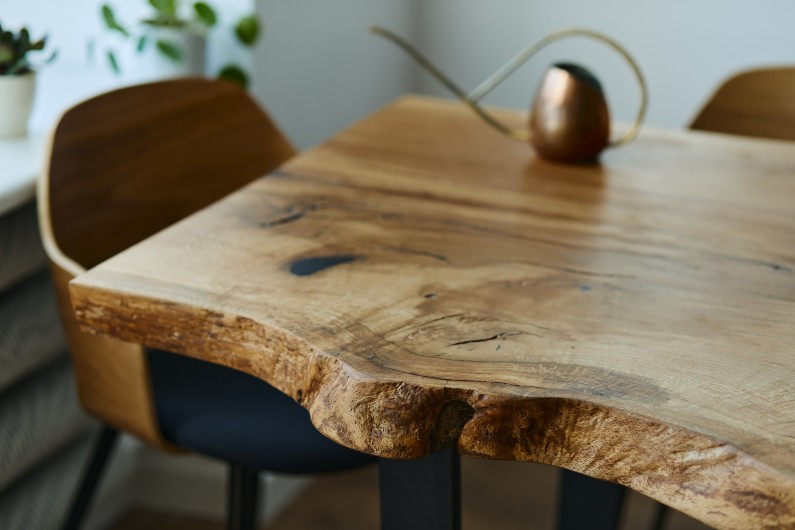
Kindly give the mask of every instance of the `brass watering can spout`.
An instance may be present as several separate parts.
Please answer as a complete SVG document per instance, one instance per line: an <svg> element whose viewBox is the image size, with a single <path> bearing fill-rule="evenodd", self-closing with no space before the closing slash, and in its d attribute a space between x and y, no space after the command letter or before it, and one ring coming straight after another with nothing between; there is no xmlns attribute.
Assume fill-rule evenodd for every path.
<svg viewBox="0 0 795 530"><path fill-rule="evenodd" d="M610 37L591 30L576 28L555 32L523 50L468 94L412 45L394 33L380 26L372 26L371 31L395 43L487 123L505 135L515 140L529 142L542 157L565 162L581 162L595 160L605 148L623 145L632 141L640 130L648 105L648 91L644 76L636 62L625 49ZM527 129L515 129L504 124L479 105L479 101L483 98L539 51L552 42L572 36L586 36L603 42L620 54L629 65L639 84L641 95L639 106L634 123L618 138L610 140L610 119L606 100L600 83L592 73L583 67L568 63L556 63L545 74L533 104Z"/></svg>

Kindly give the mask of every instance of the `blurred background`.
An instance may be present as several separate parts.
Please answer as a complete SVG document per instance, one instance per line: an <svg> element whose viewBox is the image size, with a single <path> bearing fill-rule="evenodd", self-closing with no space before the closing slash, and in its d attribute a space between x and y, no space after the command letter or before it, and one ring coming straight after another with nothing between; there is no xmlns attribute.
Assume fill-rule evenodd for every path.
<svg viewBox="0 0 795 530"><path fill-rule="evenodd" d="M795 14L795 4L786 0L758 0L754 2L727 2L719 0L634 2L629 0L535 2L528 0L223 0L215 3L223 23L255 10L265 30L252 51L239 49L225 31L214 31L209 40L207 72L212 73L231 55L251 66L253 94L265 105L300 148L308 148L403 93L416 92L448 96L434 80L414 67L398 49L366 32L370 23L382 24L408 38L465 88L471 88L529 43L554 30L575 26L589 27L613 36L634 54L648 78L651 95L648 124L672 127L685 126L718 83L734 72L748 67L791 63L795 54L795 35L790 26ZM52 47L60 50L57 62L42 70L32 128L47 128L64 107L91 94L141 78L139 73L127 71L118 77L107 66L100 48L118 37L105 29L100 16L100 0L0 0L1 21L9 26L30 25L36 33L50 34ZM630 121L639 97L627 67L606 47L580 38L550 46L486 99L489 104L525 108L529 103L539 76L549 63L561 59L577 61L593 69L604 85L615 117ZM119 18L130 20L149 9L146 0L125 0L116 6ZM87 42L97 42L93 64L88 61Z"/></svg>

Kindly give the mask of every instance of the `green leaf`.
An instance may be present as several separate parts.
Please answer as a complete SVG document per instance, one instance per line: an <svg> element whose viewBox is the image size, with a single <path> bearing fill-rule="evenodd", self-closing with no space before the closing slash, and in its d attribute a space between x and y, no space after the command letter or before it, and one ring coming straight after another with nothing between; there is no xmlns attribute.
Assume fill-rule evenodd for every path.
<svg viewBox="0 0 795 530"><path fill-rule="evenodd" d="M246 46L253 46L256 42L259 36L260 30L260 26L258 18L254 15L251 15L241 18L235 28L235 33L239 41Z"/></svg>
<svg viewBox="0 0 795 530"><path fill-rule="evenodd" d="M167 58L175 62L179 62L182 60L183 54L182 50L178 45L171 41L165 40L156 40L156 46L159 52Z"/></svg>
<svg viewBox="0 0 795 530"><path fill-rule="evenodd" d="M54 50L49 57L45 60L43 64L50 64L55 61L58 56L58 50Z"/></svg>
<svg viewBox="0 0 795 530"><path fill-rule="evenodd" d="M39 51L44 49L46 43L46 39L42 39L40 40L30 44L30 50L34 50Z"/></svg>
<svg viewBox="0 0 795 530"><path fill-rule="evenodd" d="M166 18L172 18L176 16L177 12L177 0L149 0L150 5L159 13Z"/></svg>
<svg viewBox="0 0 795 530"><path fill-rule="evenodd" d="M14 57L14 49L10 46L4 43L0 43L0 64L10 62Z"/></svg>
<svg viewBox="0 0 795 530"><path fill-rule="evenodd" d="M121 75L121 70L118 61L114 52L109 50L107 53L107 57L111 68L116 75Z"/></svg>
<svg viewBox="0 0 795 530"><path fill-rule="evenodd" d="M204 2L196 2L193 7L196 14L198 18L205 26L209 27L213 27L217 22L218 18L216 13L211 6Z"/></svg>
<svg viewBox="0 0 795 530"><path fill-rule="evenodd" d="M24 50L30 49L30 34L28 29L23 27L20 31L19 36L19 49Z"/></svg>
<svg viewBox="0 0 795 530"><path fill-rule="evenodd" d="M147 36L145 35L141 35L138 40L136 47L136 51L139 53L143 52L147 44Z"/></svg>
<svg viewBox="0 0 795 530"><path fill-rule="evenodd" d="M30 71L30 65L27 60L23 57L19 57L14 62L13 60L7 72L6 71L7 75L21 75L26 73Z"/></svg>
<svg viewBox="0 0 795 530"><path fill-rule="evenodd" d="M218 74L218 78L232 82L237 84L243 88L247 88L249 84L249 76L239 66L231 64L224 66Z"/></svg>
<svg viewBox="0 0 795 530"><path fill-rule="evenodd" d="M166 19L160 18L158 19L146 19L141 21L142 24L152 27L165 28L180 28L185 26L185 22L175 19Z"/></svg>
<svg viewBox="0 0 795 530"><path fill-rule="evenodd" d="M116 18L113 10L110 5L104 4L101 9L103 19L105 23L106 27L112 31L117 31L126 37L130 36L129 32L118 22Z"/></svg>

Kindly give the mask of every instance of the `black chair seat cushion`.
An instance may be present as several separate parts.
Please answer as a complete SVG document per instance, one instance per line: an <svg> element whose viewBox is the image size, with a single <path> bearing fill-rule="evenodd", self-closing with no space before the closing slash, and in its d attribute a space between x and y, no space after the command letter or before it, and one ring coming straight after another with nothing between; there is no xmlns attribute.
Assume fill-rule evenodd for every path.
<svg viewBox="0 0 795 530"><path fill-rule="evenodd" d="M375 461L374 457L342 447L319 433L311 423L308 412L289 397L266 383L252 376L226 367L160 350L149 350L148 354L157 416L164 437L179 447L216 458L254 470L296 474L329 472L353 468Z"/></svg>

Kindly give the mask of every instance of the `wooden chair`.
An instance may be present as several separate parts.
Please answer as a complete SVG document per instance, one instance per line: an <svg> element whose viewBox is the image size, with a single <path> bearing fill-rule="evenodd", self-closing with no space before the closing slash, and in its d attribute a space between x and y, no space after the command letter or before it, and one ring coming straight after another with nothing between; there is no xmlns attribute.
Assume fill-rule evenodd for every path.
<svg viewBox="0 0 795 530"><path fill-rule="evenodd" d="M721 85L704 106L692 123L692 129L774 139L795 140L795 67L781 67L750 70L731 77Z"/></svg>
<svg viewBox="0 0 795 530"><path fill-rule="evenodd" d="M186 357L81 332L71 306L67 283L75 276L281 165L294 154L294 149L265 114L242 90L226 82L195 79L161 82L122 89L94 98L73 108L62 117L53 134L47 168L39 183L39 212L42 235L56 285L63 323L75 368L79 396L85 409L106 424L64 527L78 528L120 429L168 451L191 450L229 462L229 527L239 529L254 529L259 470L295 473L311 473L344 469L375 461L372 457L343 448L316 432L303 408L262 381L233 370Z"/></svg>

